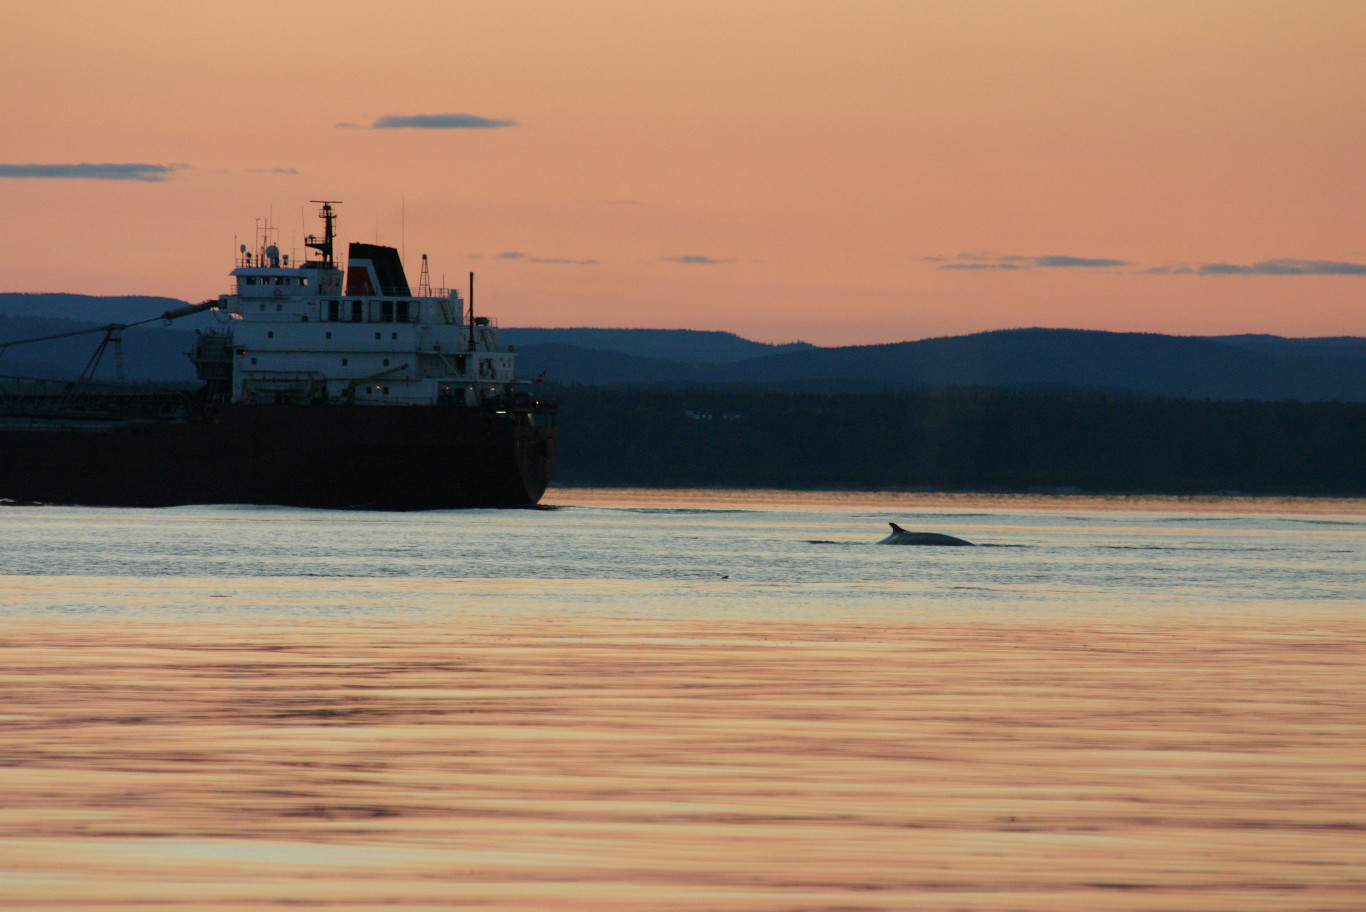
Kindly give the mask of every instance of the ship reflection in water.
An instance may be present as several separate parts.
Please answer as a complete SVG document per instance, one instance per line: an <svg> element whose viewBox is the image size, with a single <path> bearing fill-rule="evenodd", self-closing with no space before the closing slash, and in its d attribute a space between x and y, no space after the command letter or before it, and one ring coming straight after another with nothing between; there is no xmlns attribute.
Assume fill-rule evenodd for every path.
<svg viewBox="0 0 1366 912"><path fill-rule="evenodd" d="M199 909L289 908L702 909L1316 909L1359 909L1366 861L1366 626L1347 574L1359 574L1366 516L1306 517L1301 534L1274 517L925 511L918 522L1015 548L876 549L879 528L842 502L828 511L677 512L599 507L540 513L338 515L311 511L158 511L0 510L10 554L0 560L0 793L0 908ZM357 577L274 566L275 576L243 572L281 537L345 543L355 527L366 541L405 544L407 534L449 541L447 525L510 541L548 525L589 563L597 581L521 571L441 576L437 562ZM1318 567L1317 596L1223 605L1199 588L1249 543L1261 548L1267 587L1313 571L1311 552L1335 553ZM1046 604L1021 568L1028 562L1049 579L1057 611L944 600L910 580L976 567L977 586L997 588L1006 565L1024 604ZM711 547L729 541L731 580L666 578L664 552ZM761 567L799 554L847 595L748 577L741 540ZM1144 574L1161 560L1179 580L1151 582L1152 613L1102 589L1106 573ZM182 557L149 577L120 569L117 540ZM657 561L632 573L607 561L649 530ZM194 545L209 529L226 558L206 568ZM96 545L57 544L74 521L88 523ZM1153 554L1178 541L1205 547L1200 560ZM1117 563L1092 565L1112 545Z"/></svg>

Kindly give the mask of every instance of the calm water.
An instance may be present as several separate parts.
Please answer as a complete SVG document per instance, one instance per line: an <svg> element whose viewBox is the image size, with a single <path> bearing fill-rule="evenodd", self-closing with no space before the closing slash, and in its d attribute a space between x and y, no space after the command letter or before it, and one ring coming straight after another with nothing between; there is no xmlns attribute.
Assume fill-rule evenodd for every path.
<svg viewBox="0 0 1366 912"><path fill-rule="evenodd" d="M235 506L140 510L0 507L4 608L184 618L205 612L252 611L278 618L297 612L331 615L409 610L582 613L587 616L693 618L714 613L729 617L885 620L943 612L946 618L983 610L1040 618L1075 612L1112 612L1125 619L1172 611L1183 616L1361 607L1366 588L1366 503L1349 501L1204 501L1055 498L932 498L811 494L551 491L548 510L357 513ZM984 546L976 548L879 547L891 520L911 529L951 533Z"/></svg>
<svg viewBox="0 0 1366 912"><path fill-rule="evenodd" d="M0 909L284 908L715 909L1360 909L1366 878L1366 501L1041 498L561 490L547 495L548 510L382 514L240 507L127 510L0 506ZM889 522L977 541L977 548L879 547Z"/></svg>

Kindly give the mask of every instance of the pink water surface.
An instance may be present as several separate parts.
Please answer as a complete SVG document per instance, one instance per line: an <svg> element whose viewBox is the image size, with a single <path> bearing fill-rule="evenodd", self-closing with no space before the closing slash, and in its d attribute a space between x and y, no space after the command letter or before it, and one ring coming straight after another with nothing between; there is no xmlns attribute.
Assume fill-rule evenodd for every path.
<svg viewBox="0 0 1366 912"><path fill-rule="evenodd" d="M894 623L652 620L550 615L458 617L429 612L394 618L170 621L123 617L10 616L0 634L0 909L339 909L794 910L1357 910L1366 893L1366 621L1347 612L1296 618L1146 619L1074 618L1068 626L995 617Z"/></svg>

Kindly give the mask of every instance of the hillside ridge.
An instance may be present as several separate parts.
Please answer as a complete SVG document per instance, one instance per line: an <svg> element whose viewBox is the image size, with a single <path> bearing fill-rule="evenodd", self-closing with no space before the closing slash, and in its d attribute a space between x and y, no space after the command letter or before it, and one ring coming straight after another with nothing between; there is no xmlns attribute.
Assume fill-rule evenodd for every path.
<svg viewBox="0 0 1366 912"><path fill-rule="evenodd" d="M1029 327L899 342L835 347L754 342L724 330L508 327L501 330L503 340L518 350L521 376L581 385L754 385L781 388L898 389L962 386L1106 390L1181 398L1328 401L1366 401L1366 337L1287 338L1262 333L1203 337L1147 333ZM0 293L0 342L108 323L145 320L186 302L164 297ZM185 357L193 329L215 325L210 313L167 325L151 324L130 335L124 348L142 379L185 381L191 370ZM12 349L0 357L0 374L16 373L15 364L47 377L76 374L98 340L88 336Z"/></svg>

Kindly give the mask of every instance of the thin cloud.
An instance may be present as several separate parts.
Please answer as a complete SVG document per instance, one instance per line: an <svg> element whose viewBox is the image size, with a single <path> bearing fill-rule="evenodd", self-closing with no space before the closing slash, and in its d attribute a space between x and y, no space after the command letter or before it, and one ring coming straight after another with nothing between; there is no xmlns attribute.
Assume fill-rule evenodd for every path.
<svg viewBox="0 0 1366 912"><path fill-rule="evenodd" d="M1265 276L1338 275L1366 276L1366 264L1340 261L1279 258L1248 264L1217 262L1198 263L1178 262L1134 271L1157 275L1196 275L1209 276L1242 275ZM936 269L962 271L1058 269L1107 269L1137 266L1133 262L1115 258L1099 258L1062 255L1031 256L960 253L950 262L940 256L923 256L920 261L935 264Z"/></svg>
<svg viewBox="0 0 1366 912"><path fill-rule="evenodd" d="M1040 268L1110 268L1131 265L1129 261L1103 258L1087 258L1068 256L1043 256L1033 258L1033 264Z"/></svg>
<svg viewBox="0 0 1366 912"><path fill-rule="evenodd" d="M531 256L519 251L505 251L496 255L496 259L507 260L521 260L532 263L556 265L599 265L600 261L593 259L576 259L540 257Z"/></svg>
<svg viewBox="0 0 1366 912"><path fill-rule="evenodd" d="M663 261L685 264L710 265L716 265L734 262L733 258L718 259L700 255L686 255L674 257L663 257Z"/></svg>
<svg viewBox="0 0 1366 912"><path fill-rule="evenodd" d="M433 115L387 115L379 118L372 125L372 129L401 129L405 128L424 129L485 129L510 127L518 125L514 121L493 119L475 115L463 114L435 114Z"/></svg>
<svg viewBox="0 0 1366 912"><path fill-rule="evenodd" d="M280 168L251 168L246 170L250 173L263 173L283 175L296 175L300 172L293 168Z"/></svg>
<svg viewBox="0 0 1366 912"><path fill-rule="evenodd" d="M141 163L80 163L76 164L0 164L0 178L33 179L61 179L160 182L168 181L177 170L186 169L187 165L161 165Z"/></svg>
<svg viewBox="0 0 1366 912"><path fill-rule="evenodd" d="M1171 264L1146 270L1149 274L1218 276L1229 275L1286 276L1297 275L1366 275L1366 264L1324 260L1308 260L1284 258L1264 261L1248 265L1223 263L1192 264L1188 263Z"/></svg>
<svg viewBox="0 0 1366 912"><path fill-rule="evenodd" d="M1029 256L1012 255L1000 256L960 253L952 263L945 263L943 257L923 257L923 261L943 263L935 268L946 270L972 271L991 270L1010 270L1086 268L1112 268L1132 265L1129 261L1109 258L1093 258L1061 255Z"/></svg>

